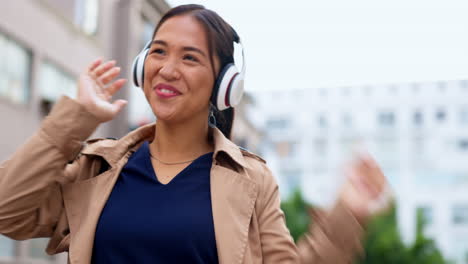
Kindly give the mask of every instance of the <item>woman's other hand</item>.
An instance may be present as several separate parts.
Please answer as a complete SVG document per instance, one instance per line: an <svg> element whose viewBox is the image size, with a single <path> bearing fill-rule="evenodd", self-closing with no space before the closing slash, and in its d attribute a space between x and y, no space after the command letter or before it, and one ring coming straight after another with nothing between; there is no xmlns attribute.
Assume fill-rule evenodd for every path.
<svg viewBox="0 0 468 264"><path fill-rule="evenodd" d="M373 213L373 207L383 196L388 184L383 173L373 158L367 154L362 156L361 156L350 165L346 170L346 181L341 191L339 199L361 223L365 223Z"/></svg>
<svg viewBox="0 0 468 264"><path fill-rule="evenodd" d="M120 67L115 67L116 63L115 61L109 61L104 63L100 57L90 64L86 71L79 76L77 100L88 111L97 117L102 122L106 122L111 120L124 108L127 103L127 100L118 100L111 102L112 97L116 92L122 88L126 81L126 79L114 80L120 74Z"/></svg>

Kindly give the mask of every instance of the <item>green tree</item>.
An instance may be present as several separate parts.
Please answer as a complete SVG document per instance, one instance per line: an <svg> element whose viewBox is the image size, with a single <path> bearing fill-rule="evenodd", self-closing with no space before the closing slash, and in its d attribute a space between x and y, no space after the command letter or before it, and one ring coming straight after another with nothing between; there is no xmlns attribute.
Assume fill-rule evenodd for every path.
<svg viewBox="0 0 468 264"><path fill-rule="evenodd" d="M417 218L417 224L416 237L414 242L409 248L409 254L412 258L413 263L439 264L449 263L443 257L441 253L436 246L434 241L424 236L424 228L427 224L424 219L421 211L418 211Z"/></svg>
<svg viewBox="0 0 468 264"><path fill-rule="evenodd" d="M288 227L291 234L295 242L307 231L312 219L309 217L308 210L310 206L303 198L301 191L297 189L293 191L289 198L281 203L281 207L285 215L287 227Z"/></svg>
<svg viewBox="0 0 468 264"><path fill-rule="evenodd" d="M364 241L364 245L365 252L363 257L356 261L357 264L443 264L450 263L445 260L433 241L424 235L424 228L425 224L423 220L422 214L418 212L416 236L415 241L409 245L404 244L399 233L396 216L396 210L394 204L389 210L373 218L368 224L366 228L366 233ZM306 202L303 197L300 190L295 190L288 199L281 203L281 208L285 213L287 226L296 242L308 229L309 224L313 224L308 213L313 211L313 207Z"/></svg>
<svg viewBox="0 0 468 264"><path fill-rule="evenodd" d="M365 252L363 258L357 262L361 264L382 263L394 263L409 264L415 262L411 262L411 255L402 241L399 233L396 218L396 210L393 205L388 211L376 217L370 222L366 228L367 229L364 246Z"/></svg>

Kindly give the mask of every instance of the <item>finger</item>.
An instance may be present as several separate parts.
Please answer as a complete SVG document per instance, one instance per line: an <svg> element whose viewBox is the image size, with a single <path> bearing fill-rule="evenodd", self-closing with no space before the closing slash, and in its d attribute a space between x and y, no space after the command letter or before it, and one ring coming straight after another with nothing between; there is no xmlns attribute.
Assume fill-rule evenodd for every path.
<svg viewBox="0 0 468 264"><path fill-rule="evenodd" d="M96 59L88 66L88 68L87 72L92 72L96 67L100 65L102 61L102 57L100 57Z"/></svg>
<svg viewBox="0 0 468 264"><path fill-rule="evenodd" d="M377 196L376 192L372 186L361 176L359 171L355 168L350 168L347 170L348 180L347 184L353 188L356 194L362 198L371 199L371 200L375 199L378 195Z"/></svg>
<svg viewBox="0 0 468 264"><path fill-rule="evenodd" d="M120 74L121 68L119 67L114 67L108 70L98 78L102 84L106 85L110 82L117 76Z"/></svg>
<svg viewBox="0 0 468 264"><path fill-rule="evenodd" d="M120 90L127 81L127 79L120 79L118 80L117 80L111 84L106 88L106 94L110 97L111 97L119 90Z"/></svg>
<svg viewBox="0 0 468 264"><path fill-rule="evenodd" d="M116 114L122 110L127 104L128 102L126 100L118 99L120 100L116 100L112 105L114 114Z"/></svg>
<svg viewBox="0 0 468 264"><path fill-rule="evenodd" d="M360 159L365 163L365 165L372 169L379 168L379 167L377 163L373 157L368 153L367 153L360 155Z"/></svg>
<svg viewBox="0 0 468 264"><path fill-rule="evenodd" d="M358 177L352 177L350 180L350 182L357 190L360 195L365 195L371 197L372 197L375 191L372 186L361 177L357 176ZM358 174L358 172L355 173Z"/></svg>
<svg viewBox="0 0 468 264"><path fill-rule="evenodd" d="M365 162L366 166L368 169L371 176L370 179L377 188L381 191L383 190L385 185L387 181L385 176L383 172L376 162L373 160L366 160Z"/></svg>
<svg viewBox="0 0 468 264"><path fill-rule="evenodd" d="M372 197L374 197L380 193L382 188L381 189L381 185L380 180L376 179L380 177L376 176L377 172L375 172L364 164L361 160L360 162L356 162L354 169L355 174L357 175L356 177L359 182L366 187L367 188L365 188L368 194Z"/></svg>
<svg viewBox="0 0 468 264"><path fill-rule="evenodd" d="M386 180L384 175L382 171L375 160L368 154L360 156L362 170L366 170L369 175L369 180L375 185L380 188L382 187Z"/></svg>
<svg viewBox="0 0 468 264"><path fill-rule="evenodd" d="M379 195L380 193L375 187L367 181L363 179L361 178L363 177L354 177L350 179L350 183L356 190L359 195L363 197L366 197L372 200L376 199Z"/></svg>
<svg viewBox="0 0 468 264"><path fill-rule="evenodd" d="M116 62L117 61L113 60L102 64L95 68L91 73L94 77L98 78L99 77L104 73L110 69L115 66Z"/></svg>

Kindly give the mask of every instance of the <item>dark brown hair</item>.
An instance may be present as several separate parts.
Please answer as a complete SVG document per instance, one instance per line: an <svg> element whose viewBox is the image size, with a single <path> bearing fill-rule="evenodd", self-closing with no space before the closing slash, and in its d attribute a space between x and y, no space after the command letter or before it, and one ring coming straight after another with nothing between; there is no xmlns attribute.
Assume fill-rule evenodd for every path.
<svg viewBox="0 0 468 264"><path fill-rule="evenodd" d="M233 53L234 53L233 42L239 42L239 38L237 34L229 24L225 21L215 12L205 8L203 5L189 4L175 7L168 11L161 19L154 30L153 39L162 24L170 18L181 15L192 15L204 28L208 41L208 47L210 60L213 67L214 83L215 85L216 83L219 72L215 72L214 61L213 62L214 54L219 59L221 71L228 63L234 63ZM228 108L228 109L221 111L214 109L214 113L216 120L216 125L225 136L230 139L234 116L234 108Z"/></svg>

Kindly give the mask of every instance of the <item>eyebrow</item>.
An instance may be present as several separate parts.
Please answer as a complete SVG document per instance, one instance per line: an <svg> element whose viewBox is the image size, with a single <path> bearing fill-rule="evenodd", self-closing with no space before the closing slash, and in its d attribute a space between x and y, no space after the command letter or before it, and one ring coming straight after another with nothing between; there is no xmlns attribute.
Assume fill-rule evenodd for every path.
<svg viewBox="0 0 468 264"><path fill-rule="evenodd" d="M201 50L195 47L191 46L186 46L182 48L185 51L189 51L196 52L200 54L205 57L207 57L205 53ZM151 45L156 44L157 44L168 47L166 46L168 46L167 42L166 42L162 40L154 40Z"/></svg>

